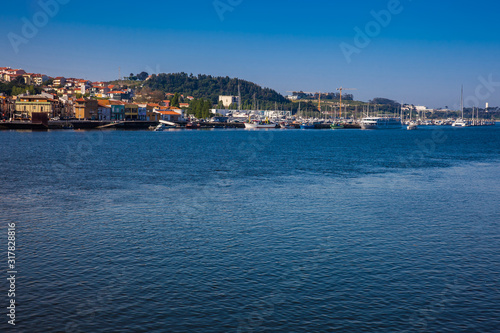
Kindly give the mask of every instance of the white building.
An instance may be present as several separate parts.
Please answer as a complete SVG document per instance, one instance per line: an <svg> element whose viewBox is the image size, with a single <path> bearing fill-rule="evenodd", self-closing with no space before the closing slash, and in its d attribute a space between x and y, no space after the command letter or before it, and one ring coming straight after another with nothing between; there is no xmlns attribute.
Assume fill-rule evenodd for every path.
<svg viewBox="0 0 500 333"><path fill-rule="evenodd" d="M34 84L39 86L41 85L49 79L47 75L41 74L37 74L33 75L32 79L34 83Z"/></svg>
<svg viewBox="0 0 500 333"><path fill-rule="evenodd" d="M219 102L223 101L222 102L223 104L226 108L232 105L233 104L237 104L238 102L238 97L236 96L219 96Z"/></svg>

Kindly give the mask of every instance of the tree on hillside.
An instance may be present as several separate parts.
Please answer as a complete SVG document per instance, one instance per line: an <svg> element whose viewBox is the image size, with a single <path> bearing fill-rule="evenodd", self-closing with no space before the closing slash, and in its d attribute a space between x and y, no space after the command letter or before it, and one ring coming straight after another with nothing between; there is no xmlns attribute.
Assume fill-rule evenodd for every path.
<svg viewBox="0 0 500 333"><path fill-rule="evenodd" d="M142 81L146 80L149 75L148 73L143 71L143 72L140 73L136 75L137 79L141 81Z"/></svg>
<svg viewBox="0 0 500 333"><path fill-rule="evenodd" d="M175 107L179 107L179 93L176 92L173 97L171 101L171 106Z"/></svg>
<svg viewBox="0 0 500 333"><path fill-rule="evenodd" d="M399 103L393 100L385 98L378 97L368 101L372 104L387 105L395 107L399 107L400 105Z"/></svg>
<svg viewBox="0 0 500 333"><path fill-rule="evenodd" d="M204 118L209 118L210 116L210 109L212 109L213 105L211 101L207 99L204 103L203 105L202 116Z"/></svg>

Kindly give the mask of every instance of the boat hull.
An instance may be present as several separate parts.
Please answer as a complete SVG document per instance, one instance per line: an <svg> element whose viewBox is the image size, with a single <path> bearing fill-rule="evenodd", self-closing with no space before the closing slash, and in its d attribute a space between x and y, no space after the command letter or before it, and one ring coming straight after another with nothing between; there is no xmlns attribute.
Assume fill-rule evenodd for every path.
<svg viewBox="0 0 500 333"><path fill-rule="evenodd" d="M245 123L245 128L248 129L271 129L276 127L276 124L265 124L249 123Z"/></svg>
<svg viewBox="0 0 500 333"><path fill-rule="evenodd" d="M344 125L338 124L331 124L331 129L343 129L344 127Z"/></svg>
<svg viewBox="0 0 500 333"><path fill-rule="evenodd" d="M399 118L379 117L371 117L369 118L364 118L361 122L361 127L363 130L380 129L400 129L403 127Z"/></svg>

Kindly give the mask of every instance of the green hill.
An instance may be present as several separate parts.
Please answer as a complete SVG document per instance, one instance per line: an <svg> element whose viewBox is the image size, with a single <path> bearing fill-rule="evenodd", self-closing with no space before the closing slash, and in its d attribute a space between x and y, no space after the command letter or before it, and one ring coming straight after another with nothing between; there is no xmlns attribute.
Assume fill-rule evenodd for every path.
<svg viewBox="0 0 500 333"><path fill-rule="evenodd" d="M243 107L251 107L255 98L259 102L259 106L265 107L269 104L288 104L289 102L286 98L274 90L268 88L264 88L254 83L236 78L222 77L216 77L209 75L204 75L200 74L196 76L192 74L180 73L165 74L153 75L150 79L144 82L144 85L154 90L159 90L168 93L178 93L186 95L190 95L196 98L201 98L210 99L214 104L218 104L218 99L220 95L227 95L238 96L238 83L240 87Z"/></svg>

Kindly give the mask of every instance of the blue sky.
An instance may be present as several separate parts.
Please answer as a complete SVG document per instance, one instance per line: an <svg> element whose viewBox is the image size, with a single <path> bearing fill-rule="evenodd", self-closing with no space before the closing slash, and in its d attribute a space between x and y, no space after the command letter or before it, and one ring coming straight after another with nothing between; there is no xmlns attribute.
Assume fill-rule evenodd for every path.
<svg viewBox="0 0 500 333"><path fill-rule="evenodd" d="M442 1L414 0L356 1L312 1L208 0L148 2L128 1L108 1L42 0L9 2L4 4L0 16L0 66L20 67L30 72L39 72L54 76L81 77L93 80L110 80L118 77L120 67L122 75L141 72L184 72L241 77L285 94L287 90L332 91L341 86L356 88L355 98L366 101L375 97L386 97L402 102L436 107L457 106L460 101L460 87L463 83L467 103L482 107L487 102L500 106L500 41L498 23L499 4L491 1ZM367 36L368 44L356 43L356 28ZM355 47L357 51L346 57L340 45ZM37 31L26 31L26 22L38 24ZM380 24L371 13L386 13ZM43 3L50 4L51 15L44 14Z"/></svg>

